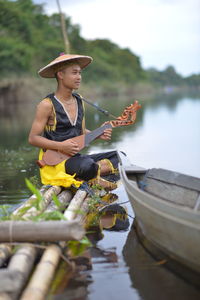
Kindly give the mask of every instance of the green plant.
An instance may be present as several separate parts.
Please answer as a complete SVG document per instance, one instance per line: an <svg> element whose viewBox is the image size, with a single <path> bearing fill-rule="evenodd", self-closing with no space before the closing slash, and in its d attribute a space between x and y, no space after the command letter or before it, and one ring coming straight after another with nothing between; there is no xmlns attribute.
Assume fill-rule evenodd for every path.
<svg viewBox="0 0 200 300"><path fill-rule="evenodd" d="M33 176L29 178L30 181L35 187L40 188L41 186L39 177L36 175Z"/></svg>
<svg viewBox="0 0 200 300"><path fill-rule="evenodd" d="M5 205L0 205L0 219L1 221L8 220L10 219L11 213L9 210L11 207L11 205L7 205L3 204Z"/></svg>
<svg viewBox="0 0 200 300"><path fill-rule="evenodd" d="M82 240L78 241L71 241L67 242L67 246L70 251L71 255L74 256L78 256L82 254L87 248L92 246L92 245L88 238L85 235Z"/></svg>

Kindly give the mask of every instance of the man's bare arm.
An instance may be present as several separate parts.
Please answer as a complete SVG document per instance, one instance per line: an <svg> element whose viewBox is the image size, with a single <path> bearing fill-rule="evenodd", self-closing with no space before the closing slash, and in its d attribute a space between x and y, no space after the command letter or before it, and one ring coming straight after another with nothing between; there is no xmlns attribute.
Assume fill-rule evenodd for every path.
<svg viewBox="0 0 200 300"><path fill-rule="evenodd" d="M34 146L44 149L58 150L61 151L65 152L67 154L72 155L76 154L79 150L77 143L74 142L70 140L70 139L64 142L59 142L50 140L42 136L42 134L50 116L51 116L52 110L52 104L46 100L42 100L37 107L36 113L29 135L29 143Z"/></svg>

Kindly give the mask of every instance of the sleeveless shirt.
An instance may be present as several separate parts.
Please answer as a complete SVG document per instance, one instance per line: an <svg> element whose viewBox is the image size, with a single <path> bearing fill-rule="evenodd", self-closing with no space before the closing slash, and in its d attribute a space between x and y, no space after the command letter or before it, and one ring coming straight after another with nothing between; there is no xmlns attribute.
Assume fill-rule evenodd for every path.
<svg viewBox="0 0 200 300"><path fill-rule="evenodd" d="M84 126L84 106L81 97L77 94L73 93L72 95L76 98L77 104L77 114L76 119L74 124L73 125L62 103L55 97L54 93L48 95L45 99L49 99L51 102L53 106L54 116L54 124L52 125L47 125L45 128L43 135L45 138L56 141L63 141L74 137L83 134L85 129Z"/></svg>

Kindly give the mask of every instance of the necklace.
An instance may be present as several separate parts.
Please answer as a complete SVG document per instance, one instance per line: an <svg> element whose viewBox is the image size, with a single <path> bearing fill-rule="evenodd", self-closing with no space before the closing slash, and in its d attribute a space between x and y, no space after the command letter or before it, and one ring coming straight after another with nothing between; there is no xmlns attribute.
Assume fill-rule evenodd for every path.
<svg viewBox="0 0 200 300"><path fill-rule="evenodd" d="M67 105L70 105L74 103L74 97L73 97L69 100L65 100L65 102L63 102Z"/></svg>

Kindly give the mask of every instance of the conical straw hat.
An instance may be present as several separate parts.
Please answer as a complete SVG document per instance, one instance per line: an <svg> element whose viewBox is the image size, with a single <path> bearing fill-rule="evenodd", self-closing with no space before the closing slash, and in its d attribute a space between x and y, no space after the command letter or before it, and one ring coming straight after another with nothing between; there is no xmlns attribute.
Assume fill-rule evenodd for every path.
<svg viewBox="0 0 200 300"><path fill-rule="evenodd" d="M55 59L47 65L39 70L38 73L41 77L47 78L51 78L55 77L55 73L57 72L69 62L77 62L80 66L82 70L84 68L93 61L92 57L88 56L79 55L71 54L61 54L60 56Z"/></svg>

